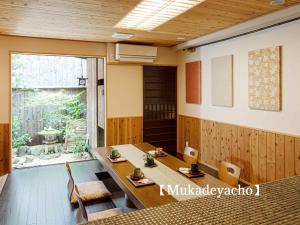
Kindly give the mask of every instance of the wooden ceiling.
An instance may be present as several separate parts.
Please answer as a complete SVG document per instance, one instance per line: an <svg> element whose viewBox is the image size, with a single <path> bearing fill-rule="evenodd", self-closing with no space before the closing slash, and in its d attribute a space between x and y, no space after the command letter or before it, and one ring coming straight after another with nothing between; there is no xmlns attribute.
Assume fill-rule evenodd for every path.
<svg viewBox="0 0 300 225"><path fill-rule="evenodd" d="M273 6L269 4L269 0L208 0L183 14L171 20L150 32L130 30L114 29L114 25L139 3L139 0L0 0L0 34L11 35L49 38L91 41L110 42L118 41L110 36L116 32L126 32L133 33L134 37L129 41L147 43L153 43L157 45L165 45L170 46L229 27L266 14L300 3L300 0L286 0L286 4L279 6ZM184 37L186 40L177 40L177 37Z"/></svg>

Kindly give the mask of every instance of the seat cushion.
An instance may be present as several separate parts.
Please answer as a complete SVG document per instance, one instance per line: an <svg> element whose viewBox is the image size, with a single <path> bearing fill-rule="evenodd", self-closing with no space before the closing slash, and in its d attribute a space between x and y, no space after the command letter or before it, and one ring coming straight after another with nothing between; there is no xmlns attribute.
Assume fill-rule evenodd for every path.
<svg viewBox="0 0 300 225"><path fill-rule="evenodd" d="M108 198L112 195L111 193L106 187L102 181L92 181L90 182L86 182L77 184L78 190L81 197L83 201L90 201L99 199ZM77 203L77 198L74 192L73 191L71 198L71 203Z"/></svg>
<svg viewBox="0 0 300 225"><path fill-rule="evenodd" d="M112 208L114 209L109 209L107 210L94 213L88 214L88 221L93 221L114 216L122 214L122 213L121 209L117 208Z"/></svg>

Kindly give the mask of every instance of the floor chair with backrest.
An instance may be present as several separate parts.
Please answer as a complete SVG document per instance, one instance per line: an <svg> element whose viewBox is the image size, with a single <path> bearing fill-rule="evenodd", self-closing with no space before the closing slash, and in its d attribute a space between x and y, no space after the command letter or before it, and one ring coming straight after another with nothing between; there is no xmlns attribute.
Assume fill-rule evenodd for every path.
<svg viewBox="0 0 300 225"><path fill-rule="evenodd" d="M198 160L199 151L195 149L188 146L186 146L184 150L183 157L183 159L186 163L191 164L197 164Z"/></svg>
<svg viewBox="0 0 300 225"><path fill-rule="evenodd" d="M81 183L76 184L79 193L81 198L84 202L88 201L92 201L102 199L109 198L113 195L111 193L106 187L102 181L91 181L87 182ZM67 185L69 201L73 204L77 203L77 198L74 192L75 188L75 183L72 174L71 170L70 165L67 161L65 164L69 178L68 184Z"/></svg>
<svg viewBox="0 0 300 225"><path fill-rule="evenodd" d="M74 193L77 198L77 201L79 205L79 207L77 210L77 222L80 223L84 223L89 222L114 216L122 214L122 213L121 209L117 208L114 208L114 205L112 201L112 206L113 208L98 212L88 214L85 207L83 200L80 194L79 193L78 186L76 185L75 184Z"/></svg>
<svg viewBox="0 0 300 225"><path fill-rule="evenodd" d="M220 164L218 175L221 180L234 187L238 185L240 174L241 169L237 166L233 164L228 162L222 161Z"/></svg>

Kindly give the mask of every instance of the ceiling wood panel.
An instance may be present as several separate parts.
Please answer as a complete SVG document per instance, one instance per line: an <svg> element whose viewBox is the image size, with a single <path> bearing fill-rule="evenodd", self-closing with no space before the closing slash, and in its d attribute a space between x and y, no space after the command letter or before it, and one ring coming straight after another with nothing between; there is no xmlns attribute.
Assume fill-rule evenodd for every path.
<svg viewBox="0 0 300 225"><path fill-rule="evenodd" d="M130 41L136 42L153 43L159 45L175 45L184 41L177 41L177 37L183 37L188 40L230 27L254 18L300 3L300 0L286 0L285 4L281 6L271 6L268 0L253 0L249 1L241 0L208 0L164 24L150 32L118 29L114 29L113 26L138 4L139 0L37 0L0 0L0 34L38 37L64 39L94 41L118 41L110 37L115 31L133 33L134 37Z"/></svg>

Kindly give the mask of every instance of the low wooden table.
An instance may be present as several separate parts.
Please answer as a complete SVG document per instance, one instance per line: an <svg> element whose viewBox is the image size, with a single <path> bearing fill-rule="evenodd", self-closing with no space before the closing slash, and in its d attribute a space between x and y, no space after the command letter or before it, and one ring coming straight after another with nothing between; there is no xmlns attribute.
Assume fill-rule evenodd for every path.
<svg viewBox="0 0 300 225"><path fill-rule="evenodd" d="M118 163L112 163L107 157L111 151L111 147L103 147L101 148L97 148L94 153L97 158L107 169L109 173L138 209L159 206L169 203L177 202L177 200L170 195L160 196L160 187L157 185L153 185L140 188L134 187L126 177L132 173L135 167L129 161ZM195 178L190 179L201 187L205 187L208 183L210 187L230 187L230 186L218 179L208 174L203 177ZM169 156L156 158L156 160L162 163L167 166L171 169L175 171L180 167L188 167L190 166L183 161L169 154L167 155ZM150 150L156 149L155 147L147 143L142 143L133 145L146 153Z"/></svg>

